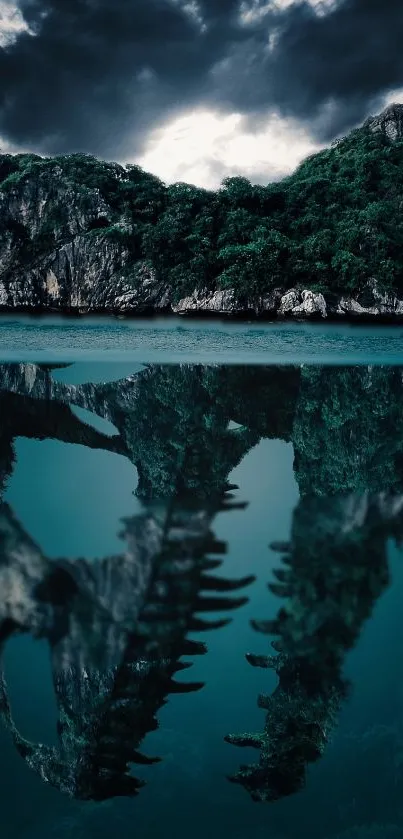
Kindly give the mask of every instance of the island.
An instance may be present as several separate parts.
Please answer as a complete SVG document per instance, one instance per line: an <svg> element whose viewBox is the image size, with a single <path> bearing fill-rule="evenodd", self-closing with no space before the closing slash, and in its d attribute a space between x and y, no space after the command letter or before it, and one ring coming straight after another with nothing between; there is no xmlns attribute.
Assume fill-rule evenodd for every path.
<svg viewBox="0 0 403 839"><path fill-rule="evenodd" d="M217 191L204 189L183 182L167 185L138 166L105 162L81 153L46 158L33 154L0 154L0 311L19 312L105 313L132 316L162 314L277 319L286 318L396 320L403 318L403 105L394 104L321 151L305 159L290 176L266 186L252 184L244 177L226 177Z"/></svg>

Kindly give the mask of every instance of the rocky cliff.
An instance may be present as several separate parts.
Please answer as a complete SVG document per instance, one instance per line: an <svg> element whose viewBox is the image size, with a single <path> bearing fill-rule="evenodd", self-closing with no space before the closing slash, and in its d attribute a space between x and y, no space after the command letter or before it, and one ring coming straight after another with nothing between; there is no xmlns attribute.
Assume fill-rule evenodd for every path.
<svg viewBox="0 0 403 839"><path fill-rule="evenodd" d="M403 105L395 103L392 103L379 115L375 117L371 117L366 121L365 126L368 126L372 132L383 132L390 140L399 140L403 138Z"/></svg>
<svg viewBox="0 0 403 839"><path fill-rule="evenodd" d="M165 289L156 283L151 268L142 261L134 261L129 247L124 240L125 218L123 209L114 205L110 195L104 196L95 182L84 186L62 165L56 161L39 161L25 168L18 177L14 172L6 178L0 191L0 305L5 309L48 309L78 311L126 310L130 306L157 308L167 306L164 301ZM124 171L120 166L107 165L110 179L119 183ZM0 159L4 166L9 156Z"/></svg>

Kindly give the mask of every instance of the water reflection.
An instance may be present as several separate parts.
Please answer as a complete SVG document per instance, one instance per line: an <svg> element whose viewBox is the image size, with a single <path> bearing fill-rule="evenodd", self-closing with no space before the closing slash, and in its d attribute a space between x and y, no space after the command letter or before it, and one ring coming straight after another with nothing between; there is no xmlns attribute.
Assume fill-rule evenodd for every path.
<svg viewBox="0 0 403 839"><path fill-rule="evenodd" d="M323 755L337 725L339 712L353 687L344 675L344 660L389 582L387 543L391 538L399 545L403 536L403 425L401 368L211 367L196 365L151 365L119 381L70 385L56 380L49 365L0 365L0 487L3 491L15 465L14 442L17 436L59 440L125 455L137 470L142 513L123 520L123 553L94 563L83 559L48 560L4 501L0 510L0 636L3 646L12 634L24 631L49 642L58 715L58 747L48 747L23 739L13 720L5 678L1 682L1 716L20 755L45 781L76 798L102 800L112 797L136 795L143 782L130 768L154 761L141 751L143 739L158 725L158 713L170 694L199 690L203 683L172 678L192 663L181 659L207 652L206 643L192 639L192 634L225 626L228 611L246 604L244 588L254 580L247 572L240 580L213 575L228 547L213 534L216 514L244 506L234 501L229 474L261 439L279 439L292 443L300 500L294 512L289 542L272 545L282 558L269 591L281 600L276 617L258 615L253 628L270 637L276 655L246 653L250 664L263 670L274 670L279 680L274 692L260 694L257 704L266 711L266 721L259 732L221 735L230 743L259 750L259 761L241 767L231 779L246 788L253 800L273 802L298 792L305 786L307 767ZM117 433L105 434L75 416L75 405L112 423ZM223 612L216 620L205 620L204 612Z"/></svg>
<svg viewBox="0 0 403 839"><path fill-rule="evenodd" d="M100 800L123 795L136 795L143 782L130 774L130 764L149 764L160 759L145 756L138 749L146 734L157 727L157 714L169 694L188 693L202 688L204 683L174 680L174 674L191 666L191 662L180 661L181 657L207 653L206 644L188 638L188 632L201 632L226 625L228 619L205 620L199 613L231 610L245 604L247 597L227 594L252 583L252 575L238 580L229 580L207 573L221 564L221 560L206 555L225 553L225 545L216 540L210 527L216 505L225 510L231 506L225 497L194 509L176 499L125 521L122 535L127 547L120 556L108 557L94 564L85 560L50 562L15 519L7 503L0 507L0 637L3 642L15 632L30 632L37 638L46 638L50 646L54 688L59 712L57 729L59 745L55 748L29 742L21 736L13 721L4 674L0 679L0 713L19 753L45 782L76 798Z"/></svg>
<svg viewBox="0 0 403 839"><path fill-rule="evenodd" d="M278 636L271 644L278 654L267 656L246 655L252 666L274 669L278 676L278 685L272 695L259 695L258 705L267 710L265 727L261 734L228 735L227 741L240 746L252 746L260 750L260 763L243 767L231 780L243 785L254 800L273 801L297 791L305 785L306 767L322 755L336 723L342 700L348 695L349 686L343 675L343 665L346 652L353 647L378 598L389 582L389 573L386 547L388 538L392 537L400 541L403 535L403 496L365 493L322 498L313 496L302 498L294 513L290 543L270 546L282 554L283 567L274 570L275 582L269 583L270 591L284 600L275 620L253 620L254 629L264 634Z"/></svg>

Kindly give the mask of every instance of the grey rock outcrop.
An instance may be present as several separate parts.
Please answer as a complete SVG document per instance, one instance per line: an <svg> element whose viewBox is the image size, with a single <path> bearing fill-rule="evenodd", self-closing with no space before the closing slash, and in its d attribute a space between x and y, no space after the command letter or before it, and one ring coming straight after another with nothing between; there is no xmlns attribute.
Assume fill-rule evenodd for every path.
<svg viewBox="0 0 403 839"><path fill-rule="evenodd" d="M173 303L171 307L173 312L177 314L187 314L201 312L210 312L216 314L234 314L239 313L245 310L245 306L238 301L234 289L217 290L213 292L209 292L206 290L199 291L195 289L192 294L178 301L178 303Z"/></svg>
<svg viewBox="0 0 403 839"><path fill-rule="evenodd" d="M156 311L168 308L170 300L168 286L157 280L152 266L145 260L136 258L128 245L127 233L135 233L135 227L124 207L104 197L100 189L91 182L82 183L69 177L68 168L64 169L56 159L43 160L37 159L22 175L8 181L7 186L0 190L0 306L4 309L92 311ZM103 175L117 185L130 179L130 172L117 164L101 164ZM71 159L74 166L74 154Z"/></svg>
<svg viewBox="0 0 403 839"><path fill-rule="evenodd" d="M192 294L171 305L172 311L177 314L206 313L229 315L236 315L246 313L252 313L258 316L299 317L327 317L327 308L324 296L308 289L292 289L286 292L284 289L276 288L266 295L258 298L240 299L232 288L211 292L194 290Z"/></svg>
<svg viewBox="0 0 403 839"><path fill-rule="evenodd" d="M307 317L314 316L319 316L323 318L327 318L327 311L326 302L323 294L314 292L307 289L301 291L293 289L283 295L278 309L278 315L282 316L287 315Z"/></svg>
<svg viewBox="0 0 403 839"><path fill-rule="evenodd" d="M371 279L360 295L355 298L342 296L339 300L336 312L339 316L344 314L363 316L398 316L403 314L403 300L400 299L393 293L380 290L376 279Z"/></svg>
<svg viewBox="0 0 403 839"><path fill-rule="evenodd" d="M166 284L157 281L154 270L143 260L132 266L128 249L102 235L95 236L81 235L52 252L36 266L17 273L10 283L0 282L0 306L6 308L34 308L65 309L84 312L99 311L137 312L169 309L170 290Z"/></svg>
<svg viewBox="0 0 403 839"><path fill-rule="evenodd" d="M390 140L395 141L403 138L403 104L391 103L381 114L374 117L370 117L363 125L366 126L373 132L383 132Z"/></svg>
<svg viewBox="0 0 403 839"><path fill-rule="evenodd" d="M255 308L255 312L257 315L274 316L276 315L282 300L285 290L281 288L275 288L267 294L259 298Z"/></svg>

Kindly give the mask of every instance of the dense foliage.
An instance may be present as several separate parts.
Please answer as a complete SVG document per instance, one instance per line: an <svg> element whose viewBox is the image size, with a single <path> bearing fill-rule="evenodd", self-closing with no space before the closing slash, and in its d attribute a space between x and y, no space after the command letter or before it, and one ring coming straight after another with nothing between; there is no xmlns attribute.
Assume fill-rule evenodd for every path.
<svg viewBox="0 0 403 839"><path fill-rule="evenodd" d="M292 433L295 457L294 470L301 495L332 496L339 493L358 492L383 492L401 494L403 490L403 421L401 407L402 384L400 368L378 366L367 368L357 366L334 368L307 366L301 370L301 384Z"/></svg>
<svg viewBox="0 0 403 839"><path fill-rule="evenodd" d="M74 190L83 210L88 209L87 235L108 235L128 245L134 260L147 259L180 296L194 289L235 288L240 297L262 294L276 287L306 287L326 292L361 292L370 278L375 277L382 289L403 290L403 140L392 141L384 134L363 126L327 149L306 159L291 176L268 186L253 185L244 177L226 178L216 193L181 182L168 186L136 166L122 166L103 162L82 154L46 159L33 155L0 155L0 191L11 193L27 181L48 178L59 193L61 186ZM32 257L50 247L53 226L61 230L64 211L61 200L53 203L52 213L33 249L27 230L15 229L14 233L24 251ZM109 209L103 216L91 219L91 197L96 190Z"/></svg>

